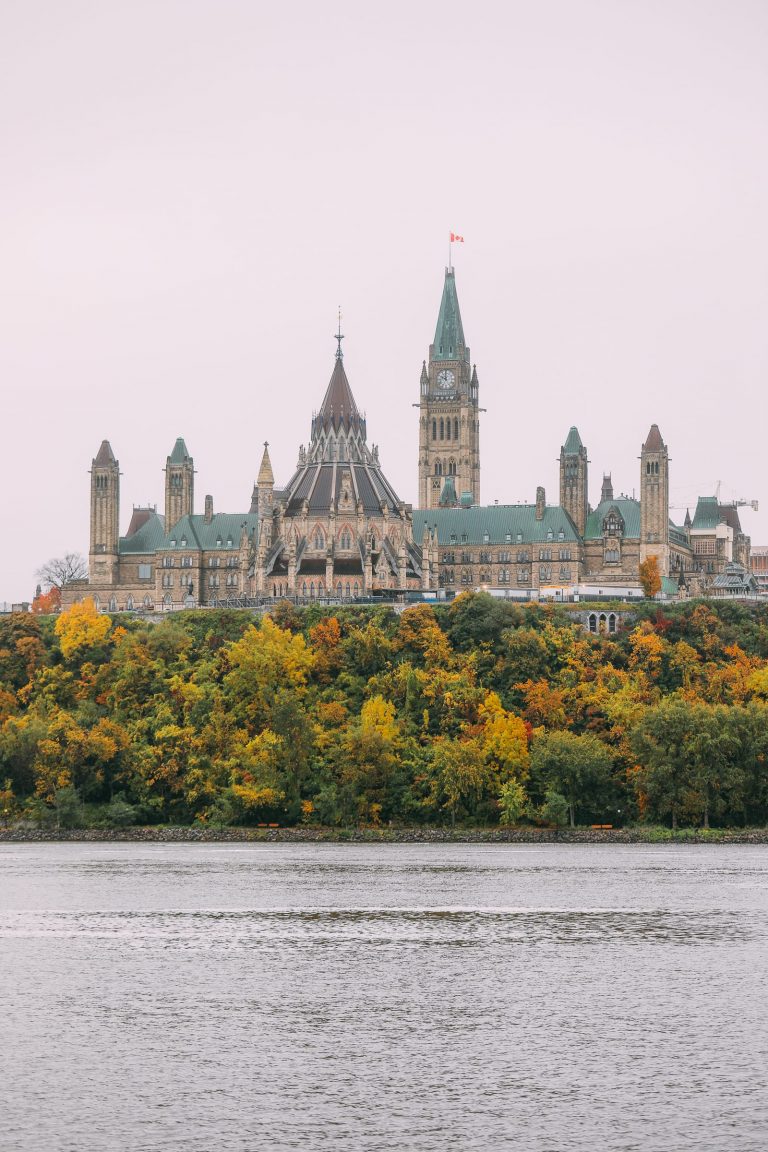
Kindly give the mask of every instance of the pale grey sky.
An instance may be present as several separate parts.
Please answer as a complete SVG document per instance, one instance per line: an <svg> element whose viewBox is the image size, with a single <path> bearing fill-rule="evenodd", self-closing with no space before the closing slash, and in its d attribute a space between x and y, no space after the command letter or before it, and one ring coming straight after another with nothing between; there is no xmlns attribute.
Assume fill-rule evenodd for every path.
<svg viewBox="0 0 768 1152"><path fill-rule="evenodd" d="M103 438L109 438L122 469L122 532L136 503L163 503L163 464L180 434L196 460L196 507L210 491L218 511L245 511L266 438L278 484L289 478L332 369L337 306L342 304L347 373L387 474L403 500L417 500L417 382L436 323L450 228L466 237L454 255L463 320L487 413L481 433L483 501L533 501L538 483L557 501L557 456L571 423L577 423L591 458L591 501L597 503L603 469L612 471L616 492L638 488L640 444L655 421L670 448L673 517L722 481L721 497L762 500L760 513L741 512L754 543L768 543L768 498L765 450L768 360L768 7L764 0L506 0L502 3L261 3L256 0L1 0L0 5L0 524L0 602L32 597L35 569L50 557L88 548L89 465Z"/></svg>

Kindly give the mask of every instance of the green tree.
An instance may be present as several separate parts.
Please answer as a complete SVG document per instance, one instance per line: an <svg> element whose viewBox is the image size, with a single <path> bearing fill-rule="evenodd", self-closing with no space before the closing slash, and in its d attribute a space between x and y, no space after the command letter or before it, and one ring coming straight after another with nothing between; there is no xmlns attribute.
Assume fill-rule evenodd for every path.
<svg viewBox="0 0 768 1152"><path fill-rule="evenodd" d="M552 731L537 735L531 746L531 775L544 786L545 793L557 793L566 799L570 827L575 826L577 810L591 802L602 803L608 787L613 760L611 752L598 738L590 734L578 735L565 731Z"/></svg>

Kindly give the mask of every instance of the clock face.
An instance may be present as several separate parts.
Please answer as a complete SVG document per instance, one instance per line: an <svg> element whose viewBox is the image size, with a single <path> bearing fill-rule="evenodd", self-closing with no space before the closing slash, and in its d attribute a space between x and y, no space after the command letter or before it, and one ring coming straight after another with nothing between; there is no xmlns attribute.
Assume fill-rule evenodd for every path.
<svg viewBox="0 0 768 1152"><path fill-rule="evenodd" d="M454 383L454 374L450 369L446 369L439 372L437 378L438 387L442 389L447 389L452 387Z"/></svg>

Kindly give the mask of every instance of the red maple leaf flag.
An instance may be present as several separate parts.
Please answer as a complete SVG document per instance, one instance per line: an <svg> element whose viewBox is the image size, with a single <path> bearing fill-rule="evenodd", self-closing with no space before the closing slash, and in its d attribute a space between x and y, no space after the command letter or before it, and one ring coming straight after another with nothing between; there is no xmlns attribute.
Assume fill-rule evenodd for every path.
<svg viewBox="0 0 768 1152"><path fill-rule="evenodd" d="M457 242L464 243L464 239L463 236L458 235L452 232L450 234L450 242L452 243Z"/></svg>

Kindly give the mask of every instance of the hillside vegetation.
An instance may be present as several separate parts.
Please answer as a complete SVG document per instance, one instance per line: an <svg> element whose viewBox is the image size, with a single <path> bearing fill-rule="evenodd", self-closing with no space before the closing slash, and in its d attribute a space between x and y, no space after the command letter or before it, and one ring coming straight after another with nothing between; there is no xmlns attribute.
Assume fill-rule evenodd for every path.
<svg viewBox="0 0 768 1152"><path fill-rule="evenodd" d="M191 612L165 617L157 623L99 615L89 601L53 618L19 614L0 619L0 815L6 823L24 819L56 826L125 826L137 823L395 825L659 823L694 826L763 825L768 816L768 608L694 602L663 610L653 606L635 608L631 625L612 636L592 636L562 608L512 605L485 595L464 594L449 606L413 605L398 616L388 608L296 609L284 603L260 621L243 612Z"/></svg>

